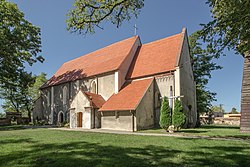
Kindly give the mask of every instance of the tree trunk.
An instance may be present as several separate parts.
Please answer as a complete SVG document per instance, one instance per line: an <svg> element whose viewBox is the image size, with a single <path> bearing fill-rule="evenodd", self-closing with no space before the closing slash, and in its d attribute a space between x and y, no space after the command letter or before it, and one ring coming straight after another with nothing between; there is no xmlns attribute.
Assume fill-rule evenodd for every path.
<svg viewBox="0 0 250 167"><path fill-rule="evenodd" d="M31 112L32 111L28 110L28 114L29 122L31 122Z"/></svg>
<svg viewBox="0 0 250 167"><path fill-rule="evenodd" d="M248 55L244 57L244 63L243 78L242 83L241 100L241 114L240 127L240 131L243 132L249 132L250 134L250 54L248 54Z"/></svg>

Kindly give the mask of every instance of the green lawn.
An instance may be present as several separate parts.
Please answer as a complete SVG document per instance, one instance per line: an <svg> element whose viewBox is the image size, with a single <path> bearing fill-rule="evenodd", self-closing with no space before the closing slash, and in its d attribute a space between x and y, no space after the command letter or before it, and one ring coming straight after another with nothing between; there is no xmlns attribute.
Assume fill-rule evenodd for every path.
<svg viewBox="0 0 250 167"><path fill-rule="evenodd" d="M206 136L215 137L232 138L246 139L250 140L250 133L241 133L240 131L240 127L238 126L232 126L214 125L204 125L199 128L189 129L182 129L178 132L173 133L185 136ZM140 132L147 133L166 133L166 131L162 129L158 128L157 129L153 129L140 131Z"/></svg>
<svg viewBox="0 0 250 167"><path fill-rule="evenodd" d="M66 131L47 129L24 129L0 128L0 167L25 166L51 166L55 167L60 166L103 166L107 167L114 166L120 167L125 166L249 166L250 162L250 141L246 140L242 141L238 140L227 141L219 140L197 139L190 139L170 137L143 136L129 135L122 135Z"/></svg>

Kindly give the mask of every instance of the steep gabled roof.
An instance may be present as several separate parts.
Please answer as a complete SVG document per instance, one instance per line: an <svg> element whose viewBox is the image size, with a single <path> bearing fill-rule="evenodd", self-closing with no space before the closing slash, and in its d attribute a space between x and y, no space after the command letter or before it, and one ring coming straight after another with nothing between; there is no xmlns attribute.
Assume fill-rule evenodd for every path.
<svg viewBox="0 0 250 167"><path fill-rule="evenodd" d="M101 95L88 92L82 92L87 96L90 101L92 101L92 104L94 108L99 108L97 109L101 108L106 101L104 99Z"/></svg>
<svg viewBox="0 0 250 167"><path fill-rule="evenodd" d="M126 110L135 110L151 84L153 80L153 78L149 78L151 79L138 80L127 83L127 84L122 90L117 93L119 94L113 94L107 101L99 110L100 111L107 111Z"/></svg>
<svg viewBox="0 0 250 167"><path fill-rule="evenodd" d="M46 82L41 88L43 88L54 85L70 81L72 81L86 77L94 76L100 74L118 70L121 65L126 57L129 55L130 51L138 38L140 38L138 36L134 36L134 37L129 38L113 44L80 57L67 62L63 64L53 76L53 77Z"/></svg>
<svg viewBox="0 0 250 167"><path fill-rule="evenodd" d="M159 74L170 71L175 70L176 64L177 61L181 52L184 34L185 32L185 28L182 33L178 34L162 39L145 44L144 44L139 48L138 49L133 61L131 65L128 73L126 77L128 79L132 79L137 78Z"/></svg>

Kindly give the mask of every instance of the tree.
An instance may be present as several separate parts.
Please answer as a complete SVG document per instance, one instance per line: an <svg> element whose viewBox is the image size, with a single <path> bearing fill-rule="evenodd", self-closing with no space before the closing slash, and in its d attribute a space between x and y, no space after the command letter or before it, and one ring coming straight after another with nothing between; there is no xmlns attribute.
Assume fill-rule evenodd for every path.
<svg viewBox="0 0 250 167"><path fill-rule="evenodd" d="M0 97L6 100L2 106L3 108L6 112L18 112L27 113L28 117L31 122L31 113L34 107L34 104L37 99L40 95L40 91L39 90L40 86L46 82L46 74L44 73L39 74L41 75L36 76L32 76L31 73L26 73L25 75L18 77L21 80L17 80L15 83L11 83L11 85L0 90Z"/></svg>
<svg viewBox="0 0 250 167"><path fill-rule="evenodd" d="M42 85L47 81L46 76L47 74L42 72L40 75L35 76L35 82L33 86L31 87L29 87L28 93L31 97L32 100L35 101L40 97L40 92L39 90Z"/></svg>
<svg viewBox="0 0 250 167"><path fill-rule="evenodd" d="M162 101L162 103L160 113L160 121L159 123L161 128L165 129L166 131L168 128L171 124L171 110L169 106L169 103L166 97L164 97Z"/></svg>
<svg viewBox="0 0 250 167"><path fill-rule="evenodd" d="M225 113L225 109L222 107L222 105L217 106L217 105L213 106L211 108L212 113L213 112L220 112Z"/></svg>
<svg viewBox="0 0 250 167"><path fill-rule="evenodd" d="M0 118L5 118L6 114L5 113L1 113L0 111Z"/></svg>
<svg viewBox="0 0 250 167"><path fill-rule="evenodd" d="M172 123L177 130L182 126L184 125L186 118L186 116L183 110L183 108L180 100L176 99L175 102L174 106L174 110L172 118L173 119L172 122L174 123Z"/></svg>
<svg viewBox="0 0 250 167"><path fill-rule="evenodd" d="M41 43L40 32L40 28L31 24L31 23L24 19L24 15L18 8L16 4L2 0L0 0L0 60L0 88L6 87L9 84L18 80L18 76L25 75L20 73L25 73L24 68L26 63L31 65L38 61L43 62L44 60L42 56L38 56L38 54L41 50L40 51Z"/></svg>
<svg viewBox="0 0 250 167"><path fill-rule="evenodd" d="M250 0L219 0L221 1L215 0L207 0L207 2L211 8L211 12L212 14L213 20L206 24L201 24L203 25L202 34L204 41L213 47L215 52L219 57L221 53L222 54L225 48L232 49L236 51L236 53L245 54L243 53L249 52L250 48L250 37L249 39L250 33Z"/></svg>
<svg viewBox="0 0 250 167"><path fill-rule="evenodd" d="M242 84L241 107L242 114L248 113L250 112L249 108L250 96L248 96L250 88L249 82L250 74L250 21L250 0L207 0L207 2L210 6L213 20L206 24L203 24L202 34L203 40L214 48L214 51L217 55L217 57L224 54L224 50L225 48L233 50L238 54L243 55L245 60L244 62L244 66ZM243 119L241 119L241 131L250 131L244 129L249 129L247 122L250 122L250 117L247 116Z"/></svg>
<svg viewBox="0 0 250 167"><path fill-rule="evenodd" d="M210 107L212 106L212 102L216 100L215 95L216 97L216 93L209 90L206 86L208 84L209 80L211 77L211 72L215 70L221 69L222 67L216 64L213 60L217 58L217 57L216 53L215 55L211 46L206 46L202 45L201 35L201 31L197 31L192 34L189 37L190 54L193 61L193 67L194 79L196 83L197 109L198 114L197 115L198 119L197 120L199 120L199 117L200 113L206 113L210 112ZM197 126L199 126L199 121L198 121L197 122Z"/></svg>
<svg viewBox="0 0 250 167"><path fill-rule="evenodd" d="M27 108L28 104L31 103L30 100L28 93L28 89L34 84L35 80L31 73L29 73L22 71L15 81L10 80L8 85L3 85L0 90L0 97L5 100L5 101L2 107L5 111L20 112L24 112Z"/></svg>
<svg viewBox="0 0 250 167"><path fill-rule="evenodd" d="M118 27L120 27L123 21L126 20L130 20L132 16L133 16L137 17L140 12L140 10L144 5L144 0L75 0L73 9L69 11L68 16L69 17L67 21L67 29L72 32L76 32L85 34L89 33L93 33L95 32L95 28L97 27L102 29L101 24L105 21L110 21L110 22Z"/></svg>
<svg viewBox="0 0 250 167"><path fill-rule="evenodd" d="M233 114L238 114L240 113L236 111L238 110L234 107L232 108L230 113Z"/></svg>

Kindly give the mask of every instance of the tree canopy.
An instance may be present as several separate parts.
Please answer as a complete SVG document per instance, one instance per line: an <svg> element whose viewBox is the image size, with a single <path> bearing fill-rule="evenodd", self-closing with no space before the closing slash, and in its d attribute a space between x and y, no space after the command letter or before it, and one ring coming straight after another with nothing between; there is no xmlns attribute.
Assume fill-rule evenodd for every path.
<svg viewBox="0 0 250 167"><path fill-rule="evenodd" d="M0 70L0 88L10 84L18 80L17 78L25 75L25 63L31 65L38 61L43 62L43 57L38 55L40 51L41 43L40 32L40 28L33 25L24 18L24 14L18 8L16 4L2 0L0 0Z"/></svg>
<svg viewBox="0 0 250 167"><path fill-rule="evenodd" d="M212 102L216 100L215 95L216 97L216 93L211 91L207 88L207 85L211 76L211 72L215 70L221 69L222 67L216 64L213 60L217 57L213 50L210 46L203 46L201 38L201 31L197 31L192 34L189 37L190 54L192 58L193 62L193 65L194 79L196 83L197 106L197 108L198 113L200 113L209 112L212 105Z"/></svg>
<svg viewBox="0 0 250 167"><path fill-rule="evenodd" d="M219 105L215 105L211 107L211 111L216 112L220 112L225 113L225 110L222 105L217 106Z"/></svg>
<svg viewBox="0 0 250 167"><path fill-rule="evenodd" d="M17 77L19 78L15 83L11 83L16 86L12 86L6 87L4 89L0 89L0 97L4 99L5 99L4 103L2 106L5 112L20 112L28 114L28 116L31 120L31 111L33 110L35 101L37 100L40 95L40 93L39 88L47 81L46 78L46 74L44 73L39 74L41 75L35 76L30 75L32 74L26 73L27 74L21 77Z"/></svg>
<svg viewBox="0 0 250 167"><path fill-rule="evenodd" d="M31 73L25 72L25 64L32 65L38 61L43 63L44 59L42 56L38 55L41 51L40 49L41 47L40 28L31 24L31 23L24 18L24 13L19 10L16 4L2 0L0 0L0 70L0 98L5 100L3 107L5 111L13 111L20 112L26 109L30 118L30 115L32 100L29 94L29 88L34 84L35 80Z"/></svg>
<svg viewBox="0 0 250 167"><path fill-rule="evenodd" d="M67 24L67 29L72 32L76 32L86 34L91 33L89 34L94 33L96 28L102 28L102 24L106 21L110 21L110 22L118 27L120 27L123 21L126 20L130 20L132 16L133 16L137 17L140 12L140 10L144 5L144 0L75 0L73 9L69 11L68 15Z"/></svg>
<svg viewBox="0 0 250 167"><path fill-rule="evenodd" d="M225 48L232 49L236 51L236 53L244 54L250 50L250 1L248 0L207 0L207 2L211 8L211 12L212 14L213 20L206 24L203 24L202 35L205 42L212 46L217 56L220 56Z"/></svg>
<svg viewBox="0 0 250 167"><path fill-rule="evenodd" d="M239 113L235 107L234 106L231 110L230 114L239 114Z"/></svg>

